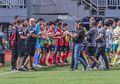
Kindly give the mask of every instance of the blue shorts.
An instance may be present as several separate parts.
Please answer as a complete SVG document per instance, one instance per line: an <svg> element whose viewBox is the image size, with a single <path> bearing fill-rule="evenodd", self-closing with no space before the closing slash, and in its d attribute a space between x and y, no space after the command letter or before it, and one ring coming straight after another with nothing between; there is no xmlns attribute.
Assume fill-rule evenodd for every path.
<svg viewBox="0 0 120 84"><path fill-rule="evenodd" d="M117 51L118 47L118 44L112 44L112 51Z"/></svg>
<svg viewBox="0 0 120 84"><path fill-rule="evenodd" d="M106 48L106 52L111 52L111 48Z"/></svg>
<svg viewBox="0 0 120 84"><path fill-rule="evenodd" d="M41 47L39 40L37 40L36 45L36 49L40 49Z"/></svg>

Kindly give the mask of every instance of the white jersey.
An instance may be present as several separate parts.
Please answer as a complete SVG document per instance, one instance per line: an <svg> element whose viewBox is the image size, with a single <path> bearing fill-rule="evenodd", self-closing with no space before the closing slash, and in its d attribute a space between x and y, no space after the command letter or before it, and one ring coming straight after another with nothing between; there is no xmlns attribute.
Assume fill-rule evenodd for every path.
<svg viewBox="0 0 120 84"><path fill-rule="evenodd" d="M107 29L106 32L106 47L111 47L112 43L112 39L113 33L111 29Z"/></svg>
<svg viewBox="0 0 120 84"><path fill-rule="evenodd" d="M113 32L113 36L118 36L120 32L120 27L117 26L114 30ZM113 39L113 44L118 44L119 39L118 41L119 37L118 39L117 37Z"/></svg>

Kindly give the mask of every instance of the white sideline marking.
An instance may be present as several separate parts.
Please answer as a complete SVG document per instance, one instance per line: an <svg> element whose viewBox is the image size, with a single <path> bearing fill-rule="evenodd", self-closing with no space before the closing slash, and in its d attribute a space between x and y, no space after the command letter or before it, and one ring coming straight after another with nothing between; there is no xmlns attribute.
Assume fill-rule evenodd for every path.
<svg viewBox="0 0 120 84"><path fill-rule="evenodd" d="M15 73L13 72L3 72L5 73L2 73L1 72L0 77L8 74Z"/></svg>

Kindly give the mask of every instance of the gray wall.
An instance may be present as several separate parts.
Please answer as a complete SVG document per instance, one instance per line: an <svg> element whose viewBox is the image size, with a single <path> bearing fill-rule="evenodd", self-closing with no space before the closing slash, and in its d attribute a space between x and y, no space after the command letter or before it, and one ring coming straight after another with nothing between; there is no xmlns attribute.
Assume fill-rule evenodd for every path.
<svg viewBox="0 0 120 84"><path fill-rule="evenodd" d="M7 9L3 8L1 9L0 7L0 22L8 22L12 23L14 19L14 16L17 15L21 16L21 18L26 18L27 14L27 9L13 9L15 8L11 9Z"/></svg>

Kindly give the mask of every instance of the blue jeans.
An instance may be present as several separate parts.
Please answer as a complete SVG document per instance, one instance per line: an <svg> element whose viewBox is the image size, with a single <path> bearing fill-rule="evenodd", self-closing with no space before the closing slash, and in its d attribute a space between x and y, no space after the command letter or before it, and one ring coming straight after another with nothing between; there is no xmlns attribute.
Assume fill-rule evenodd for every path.
<svg viewBox="0 0 120 84"><path fill-rule="evenodd" d="M87 64L83 58L82 59L81 53L83 49L83 45L81 44L75 44L74 47L74 68L72 69L77 69L78 61L80 61L84 68L84 70L87 66Z"/></svg>

